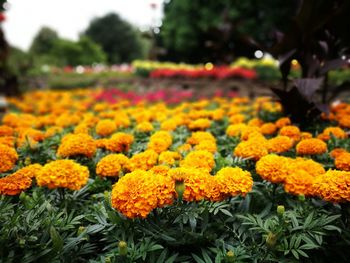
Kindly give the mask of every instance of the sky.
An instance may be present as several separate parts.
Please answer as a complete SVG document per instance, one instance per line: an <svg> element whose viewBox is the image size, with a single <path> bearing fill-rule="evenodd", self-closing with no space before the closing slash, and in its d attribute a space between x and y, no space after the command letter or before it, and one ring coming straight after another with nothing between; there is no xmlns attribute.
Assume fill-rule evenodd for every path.
<svg viewBox="0 0 350 263"><path fill-rule="evenodd" d="M162 17L162 6L163 0L8 0L9 4L9 8L6 12L6 20L3 25L7 40L12 45L25 50L29 48L33 38L42 26L47 26L57 31L60 36L66 38L73 40L77 40L80 32L87 28L91 19L95 17L102 16L109 12L116 12L123 18L141 29L149 26L153 24L159 24ZM153 11L150 3L157 3L157 8Z"/></svg>

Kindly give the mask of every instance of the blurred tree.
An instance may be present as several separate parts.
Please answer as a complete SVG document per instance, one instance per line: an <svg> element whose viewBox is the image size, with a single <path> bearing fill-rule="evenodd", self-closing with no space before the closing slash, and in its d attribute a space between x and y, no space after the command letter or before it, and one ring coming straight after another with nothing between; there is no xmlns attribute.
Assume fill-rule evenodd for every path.
<svg viewBox="0 0 350 263"><path fill-rule="evenodd" d="M118 14L111 13L102 17L96 18L92 21L87 29L86 28L85 34L91 38L92 40L101 45L104 51L107 55L108 61L110 63L114 63L129 62L137 58L141 58L143 54L142 50L143 50L140 33L135 29L128 23L120 18Z"/></svg>
<svg viewBox="0 0 350 263"><path fill-rule="evenodd" d="M50 53L53 47L55 42L59 39L59 37L56 31L48 27L44 27L39 30L39 31L34 38L30 48L30 52L34 54L46 54Z"/></svg>
<svg viewBox="0 0 350 263"><path fill-rule="evenodd" d="M234 58L234 56L245 56L252 57L256 48L251 38L266 45L272 45L274 41L276 28L282 30L288 26L289 22L288 18L295 14L296 7L298 1L290 1L268 0L264 1L252 0L238 1L240 0L194 0L190 1L184 0L172 0L164 3L164 15L163 24L161 28L161 41L167 50L166 59L189 62L194 63L212 61L218 63L230 63Z"/></svg>

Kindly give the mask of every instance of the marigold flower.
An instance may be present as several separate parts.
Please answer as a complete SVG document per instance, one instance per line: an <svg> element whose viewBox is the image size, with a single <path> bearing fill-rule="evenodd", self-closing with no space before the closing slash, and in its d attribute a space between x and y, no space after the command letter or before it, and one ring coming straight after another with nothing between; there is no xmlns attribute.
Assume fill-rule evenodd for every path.
<svg viewBox="0 0 350 263"><path fill-rule="evenodd" d="M117 112L114 119L115 123L118 129L119 128L126 128L130 126L131 122L128 116L125 112Z"/></svg>
<svg viewBox="0 0 350 263"><path fill-rule="evenodd" d="M299 128L295 126L290 125L288 126L284 126L280 129L279 134L280 135L287 136L294 140L296 142L300 140L301 138L301 133Z"/></svg>
<svg viewBox="0 0 350 263"><path fill-rule="evenodd" d="M315 178L313 186L314 193L324 199L324 200L336 203L350 201L350 172L333 170L329 170L325 173Z"/></svg>
<svg viewBox="0 0 350 263"><path fill-rule="evenodd" d="M333 149L330 153L330 155L332 158L336 158L340 155L344 153L347 153L346 149L342 148L337 148Z"/></svg>
<svg viewBox="0 0 350 263"><path fill-rule="evenodd" d="M326 152L327 150L327 144L323 141L319 139L315 138L310 138L312 139L306 139L299 142L296 147L296 151L298 155L311 155L322 154Z"/></svg>
<svg viewBox="0 0 350 263"><path fill-rule="evenodd" d="M335 165L337 169L345 171L350 171L350 153L346 152L339 154L335 159Z"/></svg>
<svg viewBox="0 0 350 263"><path fill-rule="evenodd" d="M167 176L167 174L170 169L170 167L165 165L158 165L154 166L148 171L155 175L158 175Z"/></svg>
<svg viewBox="0 0 350 263"><path fill-rule="evenodd" d="M258 140L250 139L252 140L242 141L238 144L234 150L234 155L239 157L246 158L251 158L256 161L268 154L267 143L267 142L262 140Z"/></svg>
<svg viewBox="0 0 350 263"><path fill-rule="evenodd" d="M178 123L176 122L172 119L168 119L168 120L163 121L160 126L160 129L164 131L173 131L178 127Z"/></svg>
<svg viewBox="0 0 350 263"><path fill-rule="evenodd" d="M236 124L243 123L245 119L245 115L241 114L236 114L231 116L230 115L229 122L231 124Z"/></svg>
<svg viewBox="0 0 350 263"><path fill-rule="evenodd" d="M125 152L129 151L130 148L132 143L133 143L134 139L133 135L121 132L120 132L113 134L111 138L104 141L104 148L112 152Z"/></svg>
<svg viewBox="0 0 350 263"><path fill-rule="evenodd" d="M248 140L252 133L253 134L261 134L262 136L261 132L261 128L256 126L247 126L246 128L241 131L241 139L244 140Z"/></svg>
<svg viewBox="0 0 350 263"><path fill-rule="evenodd" d="M18 159L18 155L15 149L11 147L1 144L0 145L0 173L6 172L14 168L16 162Z"/></svg>
<svg viewBox="0 0 350 263"><path fill-rule="evenodd" d="M257 127L261 127L264 123L261 119L257 118L252 118L250 121L249 119L248 126Z"/></svg>
<svg viewBox="0 0 350 263"><path fill-rule="evenodd" d="M198 144L195 146L195 150L204 150L210 152L214 154L217 150L217 146L216 143L210 140L204 140L202 141Z"/></svg>
<svg viewBox="0 0 350 263"><path fill-rule="evenodd" d="M193 145L199 144L201 141L206 140L210 140L214 142L216 142L216 140L214 136L209 132L197 131L199 132L192 132L191 137L190 136L187 140L187 143Z"/></svg>
<svg viewBox="0 0 350 263"><path fill-rule="evenodd" d="M36 175L36 179L39 186L46 186L51 189L56 188L67 188L73 190L78 190L82 188L87 182L89 177L89 172L88 168L77 163L72 160L66 160L59 160L53 161L44 165L40 171Z"/></svg>
<svg viewBox="0 0 350 263"><path fill-rule="evenodd" d="M303 170L297 170L293 172L292 172L287 176L285 181L284 183L284 187L285 191L291 194L296 195L303 195L307 196L313 194L313 183L314 177L305 171Z"/></svg>
<svg viewBox="0 0 350 263"><path fill-rule="evenodd" d="M271 135L275 133L277 129L277 126L273 123L267 123L263 124L260 128L261 128L261 133L265 135Z"/></svg>
<svg viewBox="0 0 350 263"><path fill-rule="evenodd" d="M145 121L147 122L143 122L139 123L136 127L136 130L140 132L149 132L153 131L154 128L151 122L149 122Z"/></svg>
<svg viewBox="0 0 350 263"><path fill-rule="evenodd" d="M221 192L227 196L233 196L240 195L244 196L252 190L253 180L251 174L247 171L245 171L238 167L225 167L219 170L215 176L216 179L221 186Z"/></svg>
<svg viewBox="0 0 350 263"><path fill-rule="evenodd" d="M191 130L204 130L210 127L211 125L211 121L209 119L205 118L200 118L193 121L192 121L188 124L188 128Z"/></svg>
<svg viewBox="0 0 350 263"><path fill-rule="evenodd" d="M190 202L193 201L200 201L208 197L208 183L210 183L210 178L212 177L207 170L198 169L194 168L190 168L187 175L184 180L185 188L185 190L183 194L183 200Z"/></svg>
<svg viewBox="0 0 350 263"><path fill-rule="evenodd" d="M276 137L269 139L267 143L267 147L269 152L272 153L282 153L290 150L293 146L293 140L290 138L286 136L276 136Z"/></svg>
<svg viewBox="0 0 350 263"><path fill-rule="evenodd" d="M89 158L93 157L95 154L96 150L96 146L94 140L90 135L84 134L68 134L62 138L61 143L57 151L57 155L61 157L70 157L79 155L83 155Z"/></svg>
<svg viewBox="0 0 350 263"><path fill-rule="evenodd" d="M31 186L32 182L31 178L19 172L15 172L15 173L2 178L0 178L0 195L16 195L27 189Z"/></svg>
<svg viewBox="0 0 350 263"><path fill-rule="evenodd" d="M275 123L277 127L281 129L282 127L291 125L291 120L287 117L283 117L279 119L275 122Z"/></svg>
<svg viewBox="0 0 350 263"><path fill-rule="evenodd" d="M307 159L298 157L299 158L294 159L290 159L290 163L291 171L299 170L303 170L315 177L326 172L323 166L319 163L311 159Z"/></svg>
<svg viewBox="0 0 350 263"><path fill-rule="evenodd" d="M339 127L327 127L323 132L323 133L319 135L320 137L319 139L325 140L325 141L330 139L332 135L333 136L339 139L343 139L347 138L347 135L345 131Z"/></svg>
<svg viewBox="0 0 350 263"><path fill-rule="evenodd" d="M177 152L167 151L163 151L159 156L158 160L160 164L166 164L171 165L175 164L176 161L181 159L181 155Z"/></svg>
<svg viewBox="0 0 350 263"><path fill-rule="evenodd" d="M125 155L121 154L111 154L104 157L97 163L96 170L96 174L100 176L112 177L116 177L120 175L119 174L127 164L129 160Z"/></svg>
<svg viewBox="0 0 350 263"><path fill-rule="evenodd" d="M15 144L15 137L13 136L2 136L4 137L0 137L0 144L6 145L7 146L13 148Z"/></svg>
<svg viewBox="0 0 350 263"><path fill-rule="evenodd" d="M272 154L270 154L261 158L256 164L256 172L265 180L267 180L273 183L279 183L284 182L290 171L289 163L289 159L288 158Z"/></svg>
<svg viewBox="0 0 350 263"><path fill-rule="evenodd" d="M172 142L172 138L170 133L166 131L159 131L155 133L150 137L150 141L147 148L153 150L159 154L160 153L166 150L171 146Z"/></svg>
<svg viewBox="0 0 350 263"><path fill-rule="evenodd" d="M127 169L131 171L134 171L138 169L144 170L148 170L150 169L157 164L158 156L157 152L156 152L153 150L146 150L146 151L133 155L130 159L127 165Z"/></svg>
<svg viewBox="0 0 350 263"><path fill-rule="evenodd" d="M240 124L233 124L228 126L226 130L226 134L231 137L240 136L242 132L247 126L247 125L243 123L238 123Z"/></svg>
<svg viewBox="0 0 350 263"><path fill-rule="evenodd" d="M192 146L190 144L186 143L182 145L180 145L177 149L177 151L181 153L188 152L192 149Z"/></svg>
<svg viewBox="0 0 350 263"><path fill-rule="evenodd" d="M0 137L5 136L10 136L14 135L14 129L12 127L5 125L1 125L0 128Z"/></svg>
<svg viewBox="0 0 350 263"><path fill-rule="evenodd" d="M101 136L108 136L112 134L117 128L117 126L115 122L109 119L103 119L105 120L100 120L97 124L95 129L97 134Z"/></svg>
<svg viewBox="0 0 350 263"><path fill-rule="evenodd" d="M213 154L207 151L201 150L197 150L199 151L194 151L190 152L180 164L181 167L196 168L202 168L210 172L214 166L215 164L214 158Z"/></svg>

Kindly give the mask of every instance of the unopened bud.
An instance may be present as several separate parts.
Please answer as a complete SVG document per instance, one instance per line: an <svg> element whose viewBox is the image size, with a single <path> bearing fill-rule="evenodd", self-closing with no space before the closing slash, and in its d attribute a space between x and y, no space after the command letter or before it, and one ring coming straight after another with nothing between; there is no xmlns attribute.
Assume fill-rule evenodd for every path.
<svg viewBox="0 0 350 263"><path fill-rule="evenodd" d="M234 256L235 258L234 252L230 250L230 252L229 250L226 254L226 262L232 263L233 261L234 263Z"/></svg>
<svg viewBox="0 0 350 263"><path fill-rule="evenodd" d="M298 198L299 201L304 202L305 200L305 195L299 195Z"/></svg>
<svg viewBox="0 0 350 263"><path fill-rule="evenodd" d="M106 257L105 259L105 263L111 263L112 262L110 257Z"/></svg>
<svg viewBox="0 0 350 263"><path fill-rule="evenodd" d="M278 205L277 208L277 213L279 216L283 216L283 215L285 212L285 207L282 205Z"/></svg>
<svg viewBox="0 0 350 263"><path fill-rule="evenodd" d="M119 253L122 257L123 256L127 255L128 250L127 249L127 243L125 241L121 241L118 243Z"/></svg>
<svg viewBox="0 0 350 263"><path fill-rule="evenodd" d="M272 248L276 245L277 239L277 235L273 234L275 233L269 232L266 238L266 244L271 248Z"/></svg>
<svg viewBox="0 0 350 263"><path fill-rule="evenodd" d="M26 240L22 238L20 238L19 241L19 245L22 249L25 245L26 243Z"/></svg>
<svg viewBox="0 0 350 263"><path fill-rule="evenodd" d="M25 161L24 162L25 165L27 166L31 164L31 160L30 157L26 157Z"/></svg>
<svg viewBox="0 0 350 263"><path fill-rule="evenodd" d="M78 228L77 235L81 235L85 230L85 227L83 226L81 226Z"/></svg>

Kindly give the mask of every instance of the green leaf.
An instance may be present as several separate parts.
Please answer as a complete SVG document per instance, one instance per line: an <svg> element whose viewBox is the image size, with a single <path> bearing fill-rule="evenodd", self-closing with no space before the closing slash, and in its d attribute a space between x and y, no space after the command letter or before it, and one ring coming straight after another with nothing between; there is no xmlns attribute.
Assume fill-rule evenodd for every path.
<svg viewBox="0 0 350 263"><path fill-rule="evenodd" d="M167 259L164 263L173 263L176 259L178 255L178 253L177 253L173 255Z"/></svg>
<svg viewBox="0 0 350 263"><path fill-rule="evenodd" d="M323 227L325 229L331 231L338 231L340 234L342 231L340 228L333 225L327 225Z"/></svg>
<svg viewBox="0 0 350 263"><path fill-rule="evenodd" d="M153 251L163 249L164 247L158 244L156 244L152 246L148 251Z"/></svg>
<svg viewBox="0 0 350 263"><path fill-rule="evenodd" d="M207 263L198 256L192 253L193 254L191 254L194 260L198 263Z"/></svg>
<svg viewBox="0 0 350 263"><path fill-rule="evenodd" d="M63 246L63 241L61 237L57 231L56 231L55 227L51 226L50 229L50 236L53 243L53 247L54 251L58 252L62 250Z"/></svg>

